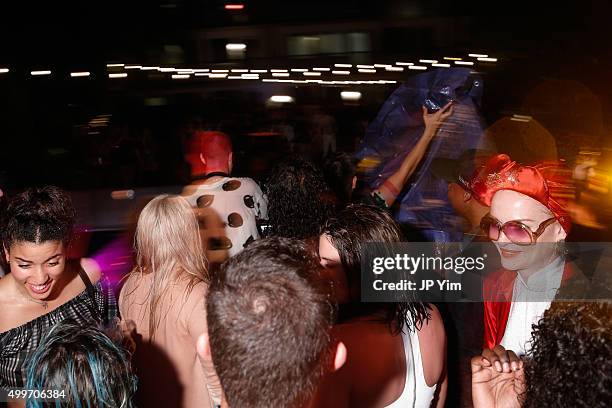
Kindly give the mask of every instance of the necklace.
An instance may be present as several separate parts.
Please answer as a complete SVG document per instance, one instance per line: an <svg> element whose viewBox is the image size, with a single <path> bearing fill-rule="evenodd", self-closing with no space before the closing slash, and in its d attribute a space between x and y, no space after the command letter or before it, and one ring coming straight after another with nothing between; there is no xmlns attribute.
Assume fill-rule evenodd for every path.
<svg viewBox="0 0 612 408"><path fill-rule="evenodd" d="M21 299L35 303L41 305L46 311L48 308L48 302L46 301L37 300L27 296L21 295Z"/></svg>
<svg viewBox="0 0 612 408"><path fill-rule="evenodd" d="M40 305L46 310L48 309L48 302L46 301L42 301L38 300L28 297L26 297L24 296L25 299L32 302L36 303Z"/></svg>
<svg viewBox="0 0 612 408"><path fill-rule="evenodd" d="M35 303L41 305L46 311L48 308L48 303L47 301L39 300L33 298L22 294L20 294L20 297L24 300Z"/></svg>

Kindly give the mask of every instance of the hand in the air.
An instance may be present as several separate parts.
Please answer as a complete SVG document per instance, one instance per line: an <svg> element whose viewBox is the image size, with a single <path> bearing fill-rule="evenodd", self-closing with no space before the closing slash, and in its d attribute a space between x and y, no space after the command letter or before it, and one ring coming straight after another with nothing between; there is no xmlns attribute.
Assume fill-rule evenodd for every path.
<svg viewBox="0 0 612 408"><path fill-rule="evenodd" d="M480 356L473 357L471 361L472 381L472 395L474 408L521 408L520 397L525 389L525 383L523 363L513 351L507 350L498 344L494 349L485 349Z"/></svg>
<svg viewBox="0 0 612 408"><path fill-rule="evenodd" d="M448 102L445 106L433 113L428 113L426 106L422 106L423 118L425 124L425 128L434 131L436 131L445 120L452 115L453 111L453 102Z"/></svg>

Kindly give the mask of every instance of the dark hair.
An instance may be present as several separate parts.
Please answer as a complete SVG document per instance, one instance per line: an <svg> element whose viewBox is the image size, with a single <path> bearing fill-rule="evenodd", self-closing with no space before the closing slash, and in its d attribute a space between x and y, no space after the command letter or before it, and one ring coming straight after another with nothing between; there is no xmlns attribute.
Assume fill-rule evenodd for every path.
<svg viewBox="0 0 612 408"><path fill-rule="evenodd" d="M61 241L68 245L71 236L76 214L69 195L58 187L47 186L28 189L12 198L7 205L2 221L2 242L8 248L16 242L23 241L37 243L41 243L49 241Z"/></svg>
<svg viewBox="0 0 612 408"><path fill-rule="evenodd" d="M320 379L331 360L330 331L334 319L335 309L329 299L329 291L324 288L318 278L320 267L314 253L308 250L302 241L275 237L256 241L228 261L213 278L207 297L207 321L213 362L230 407L296 407L306 402L311 398Z"/></svg>
<svg viewBox="0 0 612 408"><path fill-rule="evenodd" d="M362 252L366 243L386 243L401 242L403 237L400 229L387 211L375 206L360 204L351 204L341 211L333 218L327 221L323 229L322 233L328 237L331 243L338 251L343 269L346 275L349 288L360 285ZM430 318L428 303L416 302L414 298L402 293L402 298L398 298L395 303L373 303L364 308L364 310L372 310L372 308L385 309L385 320L390 326L392 332L398 334L405 328L409 330L421 327L423 321Z"/></svg>
<svg viewBox="0 0 612 408"><path fill-rule="evenodd" d="M268 217L272 236L277 236L302 239L315 237L323 223L333 213L333 199L319 169L312 163L302 158L296 157L279 164L273 170L266 186L266 191L268 199Z"/></svg>
<svg viewBox="0 0 612 408"><path fill-rule="evenodd" d="M612 304L608 302L585 302L581 303L553 302L551 308L547 310L539 323L533 326L531 348L525 366L526 388L523 407L608 407L612 398Z"/></svg>
<svg viewBox="0 0 612 408"><path fill-rule="evenodd" d="M332 155L325 160L324 171L325 179L328 185L337 197L341 208L347 205L351 200L353 188L352 183L353 179L356 175L356 171L357 159L346 153L340 152Z"/></svg>
<svg viewBox="0 0 612 408"><path fill-rule="evenodd" d="M51 406L72 407L77 406L131 408L132 404L132 397L136 389L136 378L132 373L130 362L125 352L100 330L93 327L82 326L69 319L55 325L43 339L27 364L27 389L42 390L58 390L64 392L64 396L46 404L41 400L28 400L28 408Z"/></svg>

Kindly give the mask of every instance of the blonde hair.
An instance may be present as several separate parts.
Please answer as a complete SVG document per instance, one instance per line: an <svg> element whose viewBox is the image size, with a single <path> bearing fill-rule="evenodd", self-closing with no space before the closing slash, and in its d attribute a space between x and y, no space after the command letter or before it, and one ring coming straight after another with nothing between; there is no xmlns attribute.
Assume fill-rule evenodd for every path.
<svg viewBox="0 0 612 408"><path fill-rule="evenodd" d="M199 226L195 213L186 199L180 196L160 195L151 200L144 208L139 216L135 234L136 266L130 275L136 275L136 283L144 273L152 273L152 284L148 297L149 315L149 335L152 340L160 323L159 304L165 293L172 284L182 279L188 279L186 295L190 293L194 286L201 282L209 283L207 263L199 231Z"/></svg>

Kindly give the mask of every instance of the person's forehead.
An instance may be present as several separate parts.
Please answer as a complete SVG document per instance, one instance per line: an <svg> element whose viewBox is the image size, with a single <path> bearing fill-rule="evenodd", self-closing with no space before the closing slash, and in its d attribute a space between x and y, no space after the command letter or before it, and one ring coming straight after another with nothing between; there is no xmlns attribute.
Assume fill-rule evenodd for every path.
<svg viewBox="0 0 612 408"><path fill-rule="evenodd" d="M490 211L492 215L501 221L520 219L521 220L532 220L540 222L552 216L546 206L534 199L524 194L509 190L499 190L492 198Z"/></svg>
<svg viewBox="0 0 612 408"><path fill-rule="evenodd" d="M322 234L319 238L319 252L321 256L325 255L330 256L339 256L338 253L337 249L333 246L329 239L329 237L324 234Z"/></svg>
<svg viewBox="0 0 612 408"><path fill-rule="evenodd" d="M19 241L12 244L10 248L10 254L12 257L16 257L30 261L37 262L43 262L53 256L63 253L64 247L63 243L60 241L46 241L42 243L37 243L25 241Z"/></svg>

